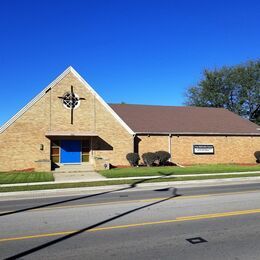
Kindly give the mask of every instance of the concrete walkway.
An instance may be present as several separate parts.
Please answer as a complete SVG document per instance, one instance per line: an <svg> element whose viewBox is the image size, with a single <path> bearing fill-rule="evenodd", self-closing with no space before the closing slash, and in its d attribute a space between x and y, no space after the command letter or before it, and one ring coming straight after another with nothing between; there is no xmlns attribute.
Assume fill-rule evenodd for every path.
<svg viewBox="0 0 260 260"><path fill-rule="evenodd" d="M87 172L54 172L54 175L55 183L63 183L76 182L80 182L97 181L106 180L106 178L94 171L89 171Z"/></svg>

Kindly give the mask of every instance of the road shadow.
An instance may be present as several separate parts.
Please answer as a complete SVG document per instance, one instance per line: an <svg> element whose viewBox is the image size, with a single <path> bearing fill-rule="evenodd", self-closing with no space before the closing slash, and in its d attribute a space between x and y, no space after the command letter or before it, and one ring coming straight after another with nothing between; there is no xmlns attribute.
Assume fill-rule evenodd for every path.
<svg viewBox="0 0 260 260"><path fill-rule="evenodd" d="M95 224L86 227L72 233L53 240L30 249L14 255L5 259L6 260L12 260L20 258L41 250L61 242L76 236L93 229L110 222L118 219L135 212L161 203L172 199L180 195L177 194L177 190L178 189L174 188L173 189L172 195L168 197L152 203L132 209L118 215L99 222Z"/></svg>
<svg viewBox="0 0 260 260"><path fill-rule="evenodd" d="M13 211L5 212L0 214L0 218L2 216L10 215L14 214L28 211L33 210L39 209L41 208L53 206L70 202L74 201L78 201L84 199L107 194L119 191L127 190L131 188L129 187L125 187L127 188L122 188L110 191L107 191L99 193L83 196L78 197L70 199L48 203L36 206L26 208Z"/></svg>
<svg viewBox="0 0 260 260"><path fill-rule="evenodd" d="M10 215L24 212L34 210L52 206L58 205L70 202L82 200L88 198L104 195L116 192L127 190L134 188L139 184L151 180L163 178L164 174L162 174L162 177L145 179L136 181L128 186L128 187L112 190L98 193L89 195L82 196L74 198L58 201L53 202L26 208L16 210L12 211L5 212L0 214L0 217Z"/></svg>

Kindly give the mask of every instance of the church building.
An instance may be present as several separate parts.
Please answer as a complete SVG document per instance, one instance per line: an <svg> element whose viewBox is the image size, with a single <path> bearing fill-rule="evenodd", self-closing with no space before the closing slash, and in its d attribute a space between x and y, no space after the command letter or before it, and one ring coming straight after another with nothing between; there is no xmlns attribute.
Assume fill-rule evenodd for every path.
<svg viewBox="0 0 260 260"><path fill-rule="evenodd" d="M56 167L74 164L91 165L96 169L104 169L104 165L124 166L129 164L126 159L126 154L130 152L137 152L140 156L146 152L153 152L161 150L168 151L171 155L171 162L182 165L228 163L243 164L252 164L256 163L255 153L260 151L260 131L259 126L227 110L219 108L160 106L119 104L107 104L86 81L70 66L59 76L15 115L0 128L0 171L6 171L30 169L37 171L50 171Z"/></svg>

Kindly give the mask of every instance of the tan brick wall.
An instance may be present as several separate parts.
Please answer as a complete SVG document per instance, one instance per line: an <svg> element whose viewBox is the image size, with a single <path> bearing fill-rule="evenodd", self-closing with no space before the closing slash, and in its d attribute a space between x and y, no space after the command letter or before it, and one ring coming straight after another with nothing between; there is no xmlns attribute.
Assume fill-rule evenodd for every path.
<svg viewBox="0 0 260 260"><path fill-rule="evenodd" d="M45 161L50 159L50 140L44 136L47 131L72 131L76 132L80 131L97 133L102 140L111 146L113 150L99 151L94 151L93 156L108 159L111 164L127 164L125 157L126 153L131 152L133 148L132 137L105 108L96 98L72 73L69 73L51 90L46 94L0 135L0 171L5 171L29 168L34 168L37 170L50 170L47 162ZM64 107L59 96L63 96L65 92L69 91L72 84L75 93L84 98L78 108L74 110L74 124L70 125L70 110ZM40 150L40 144L44 144L44 151Z"/></svg>
<svg viewBox="0 0 260 260"><path fill-rule="evenodd" d="M256 159L254 155L255 151L260 151L260 137L237 136L178 136L171 136L171 147L172 161L181 164L203 164L226 163L251 164L256 162ZM139 156L146 152L153 152L161 150L169 151L169 141L168 136L138 136L141 140L139 144ZM210 144L214 145L215 154L211 155L201 155L193 154L193 144Z"/></svg>
<svg viewBox="0 0 260 260"><path fill-rule="evenodd" d="M168 136L156 136L153 135L149 136L138 136L139 140L140 138L139 147L139 154L142 162L142 158L141 157L143 153L150 152L155 152L161 150L168 151L169 144L168 140Z"/></svg>
<svg viewBox="0 0 260 260"><path fill-rule="evenodd" d="M260 137L251 137L243 136L245 137L233 136L192 136L181 136L179 137L173 136L171 141L172 145L172 161L182 164L195 164L228 163L235 163L248 164L255 163L256 159L254 155L255 152L260 150ZM214 155L199 155L193 154L192 147L193 149L193 144L210 144L214 145L215 153Z"/></svg>
<svg viewBox="0 0 260 260"><path fill-rule="evenodd" d="M126 159L126 154L133 151L133 137L124 129L122 127L119 123L115 121L114 117L109 113L107 113L105 107L98 102L96 104L96 127L95 132L97 132L100 138L101 138L113 147L113 150L109 150L105 151L100 150L94 151L94 156L101 157L105 159L109 159L109 162L114 165L127 165L128 163Z"/></svg>
<svg viewBox="0 0 260 260"><path fill-rule="evenodd" d="M29 168L36 168L37 164L36 161L41 160L48 160L50 151L50 144L49 140L45 136L45 132L48 130L49 114L50 113L48 103L50 93L47 93L46 95L24 114L3 132L0 136L0 171L4 171L24 169ZM40 150L40 144L44 144L44 150Z"/></svg>

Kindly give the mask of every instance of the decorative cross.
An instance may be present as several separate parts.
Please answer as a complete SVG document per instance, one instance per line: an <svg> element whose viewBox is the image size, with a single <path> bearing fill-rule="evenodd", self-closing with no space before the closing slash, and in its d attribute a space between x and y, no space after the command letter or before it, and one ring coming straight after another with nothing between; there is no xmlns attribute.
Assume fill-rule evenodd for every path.
<svg viewBox="0 0 260 260"><path fill-rule="evenodd" d="M73 124L73 113L74 109L77 105L79 102L79 100L85 100L85 98L81 98L76 95L75 94L73 90L73 86L71 84L71 92L66 93L64 96L60 97L57 97L63 100L63 104L67 106L70 109L71 113L71 124Z"/></svg>

